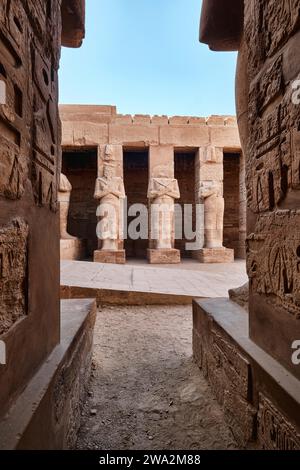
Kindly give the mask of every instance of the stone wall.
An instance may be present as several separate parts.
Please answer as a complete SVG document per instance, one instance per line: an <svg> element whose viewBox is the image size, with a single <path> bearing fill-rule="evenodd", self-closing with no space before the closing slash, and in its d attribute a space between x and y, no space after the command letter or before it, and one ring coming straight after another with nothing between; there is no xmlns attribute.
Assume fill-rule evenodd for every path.
<svg viewBox="0 0 300 470"><path fill-rule="evenodd" d="M248 315L245 310L227 299L208 299L194 302L193 309L194 313L193 342L194 359L209 382L214 393L223 408L225 418L237 441L242 448L259 448L267 450L293 450L300 449L300 422L299 418L300 394L300 384L295 378L253 342L249 337Z"/></svg>
<svg viewBox="0 0 300 470"><path fill-rule="evenodd" d="M1 298L0 313L0 333L7 350L7 365L1 366L0 381L0 407L2 415L59 340L59 235L57 197L57 188L60 169L60 126L57 107L58 95L58 71L60 52L60 37L61 25L60 2L49 2L27 0L23 2L3 0L0 6L0 80L5 83L5 103L0 105L0 138L1 160L0 193L0 290L5 295Z"/></svg>
<svg viewBox="0 0 300 470"><path fill-rule="evenodd" d="M247 267L250 280L250 337L300 379L300 369L291 362L291 349L293 342L300 337L300 311L299 296L300 276L299 269L300 223L299 213L300 193L300 146L299 134L300 116L300 106L293 101L293 82L299 77L300 63L298 59L298 48L300 43L299 10L300 4L298 0L287 2L262 2L255 0L251 2L245 2L244 39L240 46L238 76L238 113L241 130L241 137L246 157L246 177L248 216L247 239Z"/></svg>
<svg viewBox="0 0 300 470"><path fill-rule="evenodd" d="M60 319L59 264L59 217L57 196L61 169L61 126L58 111L58 73L61 44L79 45L84 35L84 0L1 0L0 7L0 143L1 161L0 184L0 337L2 354L0 368L0 449L44 449L70 447L74 442L80 418L79 405L89 373L91 361L93 325L95 318L95 303L89 302L64 304L62 325ZM61 7L65 21L62 26ZM68 314L65 322L64 312Z"/></svg>
<svg viewBox="0 0 300 470"><path fill-rule="evenodd" d="M203 369L225 411L230 426L242 445L257 445L263 449L300 449L300 369L294 357L294 343L300 339L299 286L300 225L299 216L300 187L299 170L299 134L300 110L298 102L298 82L300 67L298 49L300 38L300 1L294 0L289 2L228 0L204 0L200 36L213 50L239 50L236 85L237 112L243 155L240 177L246 177L246 193L241 179L240 200L247 205L246 253L249 282L249 316L243 309L225 299L196 302L194 306L194 355L197 362ZM240 212L240 240L244 235L245 217ZM244 296L248 289L244 286L239 293Z"/></svg>

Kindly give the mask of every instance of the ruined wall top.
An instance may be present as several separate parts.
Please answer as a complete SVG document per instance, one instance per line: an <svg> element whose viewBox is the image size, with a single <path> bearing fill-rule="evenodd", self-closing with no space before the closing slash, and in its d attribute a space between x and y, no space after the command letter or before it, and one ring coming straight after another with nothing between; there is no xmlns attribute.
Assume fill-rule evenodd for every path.
<svg viewBox="0 0 300 470"><path fill-rule="evenodd" d="M85 36L85 0L63 0L61 9L62 15L62 45L66 47L70 47L75 48L80 47Z"/></svg>
<svg viewBox="0 0 300 470"><path fill-rule="evenodd" d="M170 145L180 148L197 148L209 145L240 151L241 145L235 116L216 116L204 117L182 116L173 116L129 115L118 114L115 106L75 105L60 105L60 115L62 123L62 143L64 147L85 146L95 146L109 144L131 147L138 147L156 145Z"/></svg>
<svg viewBox="0 0 300 470"><path fill-rule="evenodd" d="M209 126L237 126L237 121L235 116L223 115L212 115L208 117L188 116L174 116L160 115L138 114L133 115L129 114L118 114L116 106L102 105L59 105L60 115L62 121L81 122L108 123L121 124L128 124L147 125L151 124L156 125L171 125Z"/></svg>

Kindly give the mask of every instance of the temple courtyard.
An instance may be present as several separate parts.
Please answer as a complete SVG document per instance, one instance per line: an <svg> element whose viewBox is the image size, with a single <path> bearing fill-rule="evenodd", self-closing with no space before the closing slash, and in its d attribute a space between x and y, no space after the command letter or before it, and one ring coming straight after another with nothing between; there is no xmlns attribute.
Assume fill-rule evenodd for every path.
<svg viewBox="0 0 300 470"><path fill-rule="evenodd" d="M179 265L150 265L144 260L134 259L124 265L104 264L88 262L61 261L61 277L62 293L66 296L97 296L99 306L95 326L92 374L88 387L88 393L82 409L81 427L76 447L80 449L147 449L151 450L160 449L235 449L239 447L224 419L223 412L202 373L193 359L192 344L192 300L196 297L228 297L228 289L240 286L247 281L245 262L239 259L228 268L228 264L201 264L194 260L185 260Z"/></svg>
<svg viewBox="0 0 300 470"><path fill-rule="evenodd" d="M97 297L98 303L123 305L164 304L190 304L194 298L228 297L228 290L239 287L247 282L245 260L237 260L231 264L203 264L191 259L186 259L179 265L148 265L146 261L140 260L133 260L125 265L105 264L80 261L61 261L61 293L64 298L85 297Z"/></svg>

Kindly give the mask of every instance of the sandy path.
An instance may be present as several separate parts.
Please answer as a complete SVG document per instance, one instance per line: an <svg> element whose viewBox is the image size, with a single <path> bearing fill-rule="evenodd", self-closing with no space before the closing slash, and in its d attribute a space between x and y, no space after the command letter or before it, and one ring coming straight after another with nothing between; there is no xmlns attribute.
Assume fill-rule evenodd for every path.
<svg viewBox="0 0 300 470"><path fill-rule="evenodd" d="M84 407L81 429L77 445L79 449L131 449L171 449L225 449L237 447L223 419L222 413L199 369L193 362L191 349L192 319L191 307L171 307L110 307L101 309L98 315L95 333L94 370L90 385L89 397Z"/></svg>

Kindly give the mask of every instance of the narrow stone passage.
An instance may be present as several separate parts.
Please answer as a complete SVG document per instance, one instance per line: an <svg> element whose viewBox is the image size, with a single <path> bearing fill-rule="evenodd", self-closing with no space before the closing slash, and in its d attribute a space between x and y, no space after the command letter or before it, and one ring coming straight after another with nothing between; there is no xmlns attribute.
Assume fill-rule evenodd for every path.
<svg viewBox="0 0 300 470"><path fill-rule="evenodd" d="M85 404L77 446L80 449L132 450L137 449L155 450L160 449L170 450L175 449L236 449L235 442L223 419L222 412L204 378L192 358L192 308L187 306L157 307L106 307L99 310L96 325L93 373L90 384L88 400Z"/></svg>

